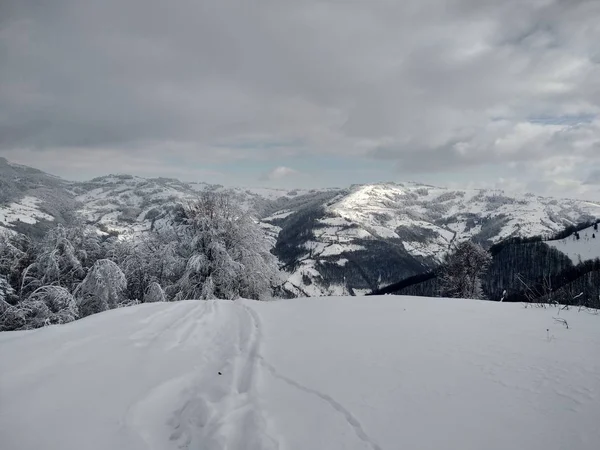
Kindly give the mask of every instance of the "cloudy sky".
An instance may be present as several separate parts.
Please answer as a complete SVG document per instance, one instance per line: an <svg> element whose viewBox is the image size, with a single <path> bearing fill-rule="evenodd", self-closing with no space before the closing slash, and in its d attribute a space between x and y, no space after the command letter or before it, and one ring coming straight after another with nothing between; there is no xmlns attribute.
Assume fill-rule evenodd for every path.
<svg viewBox="0 0 600 450"><path fill-rule="evenodd" d="M133 173L145 176L161 175L233 185L318 187L380 181L412 180L447 186L491 187L600 200L600 0L185 0L170 2L163 0L1 0L0 5L0 156L72 179L84 179L107 173Z"/></svg>

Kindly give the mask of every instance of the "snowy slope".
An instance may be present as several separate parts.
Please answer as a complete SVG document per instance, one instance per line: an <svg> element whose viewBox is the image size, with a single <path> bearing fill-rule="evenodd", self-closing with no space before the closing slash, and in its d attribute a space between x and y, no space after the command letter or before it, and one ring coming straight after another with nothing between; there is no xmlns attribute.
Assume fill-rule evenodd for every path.
<svg viewBox="0 0 600 450"><path fill-rule="evenodd" d="M12 450L149 449L305 450L310 449L421 449L506 450L597 449L600 436L597 420L600 415L600 316L563 310L559 315L568 320L569 330L552 319L560 313L555 309L524 309L520 304L385 296L387 297L308 299L271 302L213 302L193 301L164 304L148 304L106 312L63 326L56 326L29 332L0 333L0 436L3 448Z"/></svg>
<svg viewBox="0 0 600 450"><path fill-rule="evenodd" d="M109 175L75 185L76 199L82 206L79 211L87 221L94 223L109 231L133 235L149 230L153 218L177 204L193 201L200 192L207 191L228 192L243 209L255 208L286 196L290 192L298 196L298 191L288 191L272 189L252 189L222 186L196 182L188 183L168 178L153 178L149 179L127 175Z"/></svg>
<svg viewBox="0 0 600 450"><path fill-rule="evenodd" d="M18 222L22 222L31 224L35 224L40 220L47 220L52 221L54 218L40 209L39 205L41 201L34 197L26 196L21 199L6 206L0 206L0 225L9 225Z"/></svg>
<svg viewBox="0 0 600 450"><path fill-rule="evenodd" d="M563 239L559 240L546 241L547 244L555 248L568 256L572 260L574 264L578 264L582 262L595 259L600 258L600 233L592 226L578 232L580 239L576 238L575 234Z"/></svg>
<svg viewBox="0 0 600 450"><path fill-rule="evenodd" d="M96 224L107 231L115 231L122 234L136 234L150 229L152 218L162 213L167 208L182 202L188 201L197 195L197 191L177 180L161 178L157 179L148 179L126 175L110 175L103 177L96 178L88 182L80 183L76 186L77 200L82 206L78 211L88 222Z"/></svg>
<svg viewBox="0 0 600 450"><path fill-rule="evenodd" d="M7 229L11 232L23 231L23 225L37 225L43 227L53 226L53 222L63 222L66 211L75 209L75 203L69 191L70 183L59 178L30 167L11 163L4 158L0 157L0 232Z"/></svg>
<svg viewBox="0 0 600 450"><path fill-rule="evenodd" d="M415 255L439 258L452 242L475 238L495 243L512 236L550 235L564 229L565 225L578 222L583 216L600 216L600 204L574 200L545 198L529 194L506 196L502 191L486 190L452 190L410 183L356 186L351 193L329 207L329 212L359 226L374 237L401 239L406 249Z"/></svg>
<svg viewBox="0 0 600 450"><path fill-rule="evenodd" d="M302 295L335 295L343 293L345 282L340 275L332 276L331 264L343 266L347 260L360 260L362 278L349 280L353 288L372 288L379 277L385 285L424 271L439 263L453 243L470 239L487 244L493 244L510 237L548 236L563 230L566 226L600 216L600 204L575 200L545 198L530 194L506 196L502 191L488 190L453 190L412 183L385 183L353 186L349 191L342 191L331 201L322 204L322 210L301 210L295 214L307 216L312 222L304 225L313 236L299 246L301 251L293 255L297 261L286 261L293 269L286 286L289 291ZM288 225L299 228L295 215L288 215L289 209L281 209L281 215L275 214L262 220L278 225L284 232ZM388 271L375 262L390 260L389 255L398 254L399 246L405 255L398 258L393 269ZM403 272L403 266L413 268Z"/></svg>

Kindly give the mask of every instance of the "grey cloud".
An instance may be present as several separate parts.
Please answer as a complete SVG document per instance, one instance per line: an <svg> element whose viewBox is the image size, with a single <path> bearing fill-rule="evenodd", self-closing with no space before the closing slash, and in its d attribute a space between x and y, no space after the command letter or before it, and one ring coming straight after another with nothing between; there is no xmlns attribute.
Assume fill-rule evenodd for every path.
<svg viewBox="0 0 600 450"><path fill-rule="evenodd" d="M398 167L403 171L441 171L484 164L498 164L510 162L527 163L538 165L557 157L567 157L581 161L591 162L600 159L600 122L576 124L539 124L528 122L503 122L502 124L484 127L475 133L466 132L459 138L448 139L441 143L431 142L429 146L412 141L375 147L368 153L371 158L397 162Z"/></svg>
<svg viewBox="0 0 600 450"><path fill-rule="evenodd" d="M589 173L589 174L584 184L589 185L600 185L600 169L596 169Z"/></svg>
<svg viewBox="0 0 600 450"><path fill-rule="evenodd" d="M7 0L0 6L0 154L23 148L44 151L102 152L107 148L144 156L157 162L169 150L184 160L267 160L282 154L329 154L342 159L348 155L392 161L403 171L458 170L476 165L514 161L532 163L568 152L591 161L599 157L600 128L599 1L553 0L444 0L302 1L184 0L175 6L161 0L58 0L50 2ZM240 142L303 142L299 148L239 145ZM561 116L586 117L586 123L560 123ZM530 117L557 117L555 122L529 124Z"/></svg>

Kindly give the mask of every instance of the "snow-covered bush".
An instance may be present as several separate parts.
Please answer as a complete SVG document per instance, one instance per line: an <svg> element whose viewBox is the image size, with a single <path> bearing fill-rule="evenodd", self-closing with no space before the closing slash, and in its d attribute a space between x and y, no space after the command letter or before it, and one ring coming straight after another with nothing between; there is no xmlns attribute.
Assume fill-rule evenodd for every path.
<svg viewBox="0 0 600 450"><path fill-rule="evenodd" d="M25 300L16 305L0 308L0 329L4 331L28 329L33 329L48 325L67 323L77 319L79 315L75 300L68 290L59 286L43 286L35 291Z"/></svg>
<svg viewBox="0 0 600 450"><path fill-rule="evenodd" d="M125 289L127 284L125 276L117 264L110 260L106 259L97 260L85 278L77 288L74 295L77 300L80 315L83 317L117 307L119 303L123 300L122 293Z"/></svg>
<svg viewBox="0 0 600 450"><path fill-rule="evenodd" d="M126 299L117 304L116 308L121 308L133 306L138 305L141 303L139 300L135 299Z"/></svg>
<svg viewBox="0 0 600 450"><path fill-rule="evenodd" d="M77 319L79 315L77 304L75 299L67 289L59 286L43 286L32 293L26 302L39 301L43 302L48 308L50 314L48 320L50 324L58 324L67 323Z"/></svg>
<svg viewBox="0 0 600 450"><path fill-rule="evenodd" d="M10 305L4 302L0 302L0 331L10 331L22 329L27 325L27 320L26 316L25 311L18 307Z"/></svg>
<svg viewBox="0 0 600 450"><path fill-rule="evenodd" d="M50 310L43 300L28 300L23 302L18 306L25 315L26 325L21 329L33 329L42 327L50 324L49 317L51 314Z"/></svg>
<svg viewBox="0 0 600 450"><path fill-rule="evenodd" d="M157 302L162 302L166 301L166 298L164 292L159 283L155 282L151 282L144 296L144 303Z"/></svg>

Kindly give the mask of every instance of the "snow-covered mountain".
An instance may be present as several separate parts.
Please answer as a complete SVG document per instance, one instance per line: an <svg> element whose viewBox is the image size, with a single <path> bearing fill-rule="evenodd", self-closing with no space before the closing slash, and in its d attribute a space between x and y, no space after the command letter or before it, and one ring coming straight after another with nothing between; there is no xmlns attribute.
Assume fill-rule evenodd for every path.
<svg viewBox="0 0 600 450"><path fill-rule="evenodd" d="M600 316L556 307L524 309L521 304L389 296L310 299L267 302L237 301L192 301L147 304L108 311L68 324L33 331L0 333L0 447L9 450L203 449L208 450L304 450L461 449L596 450L600 441L600 394L598 354L600 343ZM568 329L553 317L567 320Z"/></svg>
<svg viewBox="0 0 600 450"><path fill-rule="evenodd" d="M514 196L491 190L454 190L413 183L387 183L352 186L346 189L292 190L234 188L195 182L191 183L165 178L148 179L127 175L111 175L84 182L69 182L28 167L12 164L0 157L0 226L13 231L38 234L57 223L67 223L81 217L104 233L112 232L131 237L151 229L155 220L179 203L193 200L203 190L227 191L244 207L253 211L272 241L275 253L289 276L284 288L293 295L308 296L364 293L435 266L454 242L470 239L489 244L514 236L551 235L569 225L600 217L600 204L578 200L545 198L529 194Z"/></svg>
<svg viewBox="0 0 600 450"><path fill-rule="evenodd" d="M509 196L500 191L486 190L452 190L410 183L383 184L354 186L348 190L332 193L326 198L297 210L283 209L262 220L280 228L280 239L276 248L278 256L292 269L287 288L301 295L344 294L349 290L368 291L388 282L418 273L437 264L454 242L470 239L489 245L510 237L550 236L569 225L600 216L600 204L576 200L547 198L531 195Z"/></svg>
<svg viewBox="0 0 600 450"><path fill-rule="evenodd" d="M100 225L108 230L126 234L133 234L148 230L153 219L179 203L191 201L204 191L227 191L246 209L252 209L260 213L272 203L288 195L289 191L270 189L226 188L220 185L211 185L204 183L188 183L168 178L158 178L148 179L126 175L111 175L93 179L88 182L78 183L74 186L75 198L81 205L79 211L88 222Z"/></svg>

